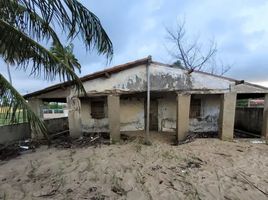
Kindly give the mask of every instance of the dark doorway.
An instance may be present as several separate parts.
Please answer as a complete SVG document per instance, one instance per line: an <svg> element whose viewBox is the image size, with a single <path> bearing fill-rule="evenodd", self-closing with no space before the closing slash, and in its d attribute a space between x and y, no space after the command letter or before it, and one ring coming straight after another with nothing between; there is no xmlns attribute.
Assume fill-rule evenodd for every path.
<svg viewBox="0 0 268 200"><path fill-rule="evenodd" d="M149 129L152 131L158 131L158 101L156 99L152 99L150 102L150 121L149 126L150 124Z"/></svg>

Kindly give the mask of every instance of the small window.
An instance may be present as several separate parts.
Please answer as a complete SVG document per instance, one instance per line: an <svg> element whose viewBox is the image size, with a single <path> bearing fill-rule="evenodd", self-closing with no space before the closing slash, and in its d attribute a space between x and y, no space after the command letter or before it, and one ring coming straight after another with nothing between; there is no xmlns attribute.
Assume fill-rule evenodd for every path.
<svg viewBox="0 0 268 200"><path fill-rule="evenodd" d="M201 99L191 99L190 112L190 118L196 118L201 116Z"/></svg>
<svg viewBox="0 0 268 200"><path fill-rule="evenodd" d="M95 119L101 119L105 117L104 106L104 101L91 101L91 117Z"/></svg>

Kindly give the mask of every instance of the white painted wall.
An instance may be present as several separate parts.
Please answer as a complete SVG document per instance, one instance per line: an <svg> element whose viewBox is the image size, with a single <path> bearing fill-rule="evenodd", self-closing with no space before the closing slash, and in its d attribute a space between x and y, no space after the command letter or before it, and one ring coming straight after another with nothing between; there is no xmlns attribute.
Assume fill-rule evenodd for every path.
<svg viewBox="0 0 268 200"><path fill-rule="evenodd" d="M158 130L162 132L172 132L176 131L176 124L177 108L177 104L176 97L165 97L167 98L162 98L158 99Z"/></svg>
<svg viewBox="0 0 268 200"><path fill-rule="evenodd" d="M56 112L52 109L50 109L54 112L52 113L43 113L43 118L46 119L52 119L57 118L68 117L68 109L63 109L63 113L54 113Z"/></svg>
<svg viewBox="0 0 268 200"><path fill-rule="evenodd" d="M117 90L128 91L145 91L146 87L146 65L142 65L137 67L122 71L118 73L112 74L111 77L107 78L99 78L89 81L83 83L85 89L88 93L93 92L102 92L109 91L117 89Z"/></svg>
<svg viewBox="0 0 268 200"><path fill-rule="evenodd" d="M120 124L121 122L120 129L122 131L133 131L144 130L145 125L144 112L144 98L130 98L126 99L121 99L120 102Z"/></svg>
<svg viewBox="0 0 268 200"><path fill-rule="evenodd" d="M179 68L176 68L152 64L150 68L151 76L151 82L152 90L182 90L186 89L197 90L203 89L208 90L229 90L230 86L233 82L226 79L224 79L217 77L205 74L196 72L194 72L189 75L186 70L183 70Z"/></svg>
<svg viewBox="0 0 268 200"><path fill-rule="evenodd" d="M197 119L190 119L190 131L197 132L214 132L218 131L218 121L220 109L220 96L218 95L196 95L197 98L201 98L201 117Z"/></svg>
<svg viewBox="0 0 268 200"><path fill-rule="evenodd" d="M105 118L101 119L93 119L91 116L91 104L90 99L83 99L81 102L81 118L82 128L82 132L109 132L109 126L107 112L107 102L105 102L104 107L105 105L104 111L105 109Z"/></svg>
<svg viewBox="0 0 268 200"><path fill-rule="evenodd" d="M137 98L133 97L135 98L120 99L120 113L115 113L115 115L120 115L120 124L121 122L120 129L122 131L133 131L144 130L144 99L142 98ZM91 116L91 104L89 99L85 100L81 100L81 111L82 131L85 132L109 132L109 126L107 110L107 102L105 102L105 118L101 119L93 119Z"/></svg>
<svg viewBox="0 0 268 200"><path fill-rule="evenodd" d="M218 120L220 108L220 96L218 95L195 95L196 98L201 98L201 117L197 119L196 118L190 119L189 128L190 131L195 132L216 132L218 129ZM158 120L159 126L159 131L170 132L172 132L176 130L176 115L177 107L176 98L166 97L158 100L158 114L159 118Z"/></svg>
<svg viewBox="0 0 268 200"><path fill-rule="evenodd" d="M189 75L186 71L178 68L174 68L153 64L150 65L151 83L151 91L166 91L189 90L220 90L225 91L230 90L230 84L233 84L233 82L228 80L223 79L205 74L194 72ZM115 90L125 91L142 92L146 91L147 80L146 71L146 65L142 65L136 67L125 70L118 73L112 74L109 78L103 77L84 82L83 84L86 91L89 93L107 92ZM75 94L75 89L73 89L71 96Z"/></svg>

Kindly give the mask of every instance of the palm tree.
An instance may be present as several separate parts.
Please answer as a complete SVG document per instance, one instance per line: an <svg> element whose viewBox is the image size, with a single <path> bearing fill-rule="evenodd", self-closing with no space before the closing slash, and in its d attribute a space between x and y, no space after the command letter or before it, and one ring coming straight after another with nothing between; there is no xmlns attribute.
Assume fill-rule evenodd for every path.
<svg viewBox="0 0 268 200"><path fill-rule="evenodd" d="M15 69L25 71L30 68L30 76L42 77L46 80L53 80L56 78L66 81L73 81L79 91L84 91L82 84L74 70L74 65L67 64L62 58L56 55L44 46L39 43L42 42L52 43L60 47L64 48L55 30L56 25L67 35L67 40L72 40L78 36L83 40L87 50L94 48L101 54L105 55L110 59L113 54L113 49L111 41L103 28L98 18L77 0L0 0L0 55L7 63L18 66ZM28 120L32 127L36 130L44 134L46 133L46 128L42 122L31 110L25 100L13 86L4 77L0 72L0 109L2 109L3 102L8 102L8 109L0 112L5 112L5 118L8 123L12 123L16 122L18 116L22 114L24 120ZM63 56L65 59L70 57Z"/></svg>
<svg viewBox="0 0 268 200"><path fill-rule="evenodd" d="M74 72L76 68L79 72L80 73L81 71L81 66L77 59L73 53L73 51L74 45L71 43L65 47L62 46L57 43L54 43L50 49L50 50L54 56L55 55L58 58L64 63L70 67Z"/></svg>

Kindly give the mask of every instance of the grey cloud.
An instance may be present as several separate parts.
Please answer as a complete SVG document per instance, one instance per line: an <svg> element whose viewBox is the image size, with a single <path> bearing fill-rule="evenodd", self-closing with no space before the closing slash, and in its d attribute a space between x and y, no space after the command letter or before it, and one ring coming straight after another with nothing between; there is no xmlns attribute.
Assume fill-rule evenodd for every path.
<svg viewBox="0 0 268 200"><path fill-rule="evenodd" d="M246 1L240 0L235 1L229 0L216 1L212 0L197 1L197 0L186 1L171 0L167 1L161 0L139 0L135 1L119 0L91 0L93 1L82 0L81 2L99 17L113 43L115 53L112 62L107 64L105 56L99 56L94 52L86 52L83 43L78 39L74 40L75 47L74 52L82 65L82 75L97 71L113 65L119 64L146 56L152 55L154 60L165 62L173 62L164 45L167 45L165 27L174 27L179 19L185 18L187 31L189 34L190 39L200 34L200 39L205 43L210 39L214 38L218 45L219 55L223 61L229 64L233 64L232 70L226 75L239 79L245 79L251 81L268 81L266 74L268 70L267 66L268 62L267 54L268 50L268 38L267 29L265 25L256 28L252 27L248 24L252 19L267 2L264 0L257 1L247 0ZM14 71L15 86L22 92L27 88L28 91L37 90L52 84L41 80L30 78L21 71Z"/></svg>

